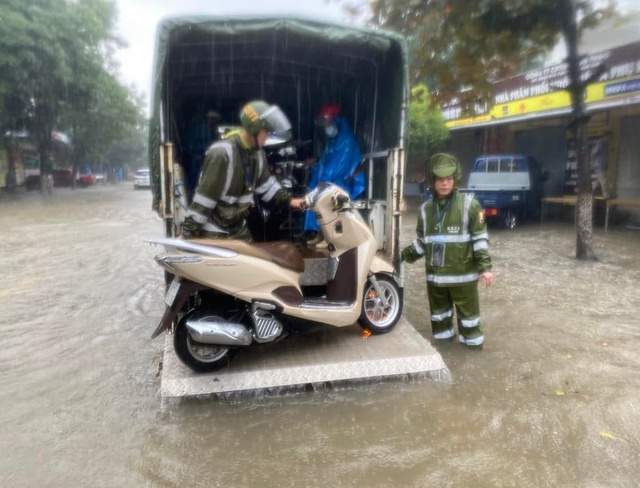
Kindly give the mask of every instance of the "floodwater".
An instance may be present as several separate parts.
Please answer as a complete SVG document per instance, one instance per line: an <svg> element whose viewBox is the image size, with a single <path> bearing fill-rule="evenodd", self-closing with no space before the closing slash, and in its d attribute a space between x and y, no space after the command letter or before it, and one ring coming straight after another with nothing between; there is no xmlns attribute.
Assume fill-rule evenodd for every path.
<svg viewBox="0 0 640 488"><path fill-rule="evenodd" d="M424 380L388 382L282 395L260 395L186 400L162 406L159 394L163 340L148 338L163 311L163 274L152 258L157 251L143 240L162 236L162 222L150 211L151 195L127 184L75 190L56 188L53 195L25 194L0 199L0 486L11 487L389 487L637 487L640 480L640 233L631 230L594 228L594 243L599 262L585 263L574 260L575 232L569 223L524 226L512 232L493 230L491 245L497 279L492 288L480 291L486 340L484 352L470 351L456 343L437 346L452 374L450 385ZM428 339L429 331L422 263L406 267L405 317ZM403 220L403 244L413 239L415 212L408 211Z"/></svg>

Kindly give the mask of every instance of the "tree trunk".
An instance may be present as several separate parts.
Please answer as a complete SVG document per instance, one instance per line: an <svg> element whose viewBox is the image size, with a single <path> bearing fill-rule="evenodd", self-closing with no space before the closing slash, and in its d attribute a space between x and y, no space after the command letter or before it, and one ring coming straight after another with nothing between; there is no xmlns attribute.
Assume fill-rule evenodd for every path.
<svg viewBox="0 0 640 488"><path fill-rule="evenodd" d="M596 256L594 255L592 246L593 242L593 235L592 231L593 221L593 197L591 179L591 171L589 161L587 157L589 153L587 129L588 118L583 117L583 121L578 121L575 133L576 148L577 154L578 176L577 180L578 192L576 211L577 238L576 243L576 258L586 260L595 260Z"/></svg>
<svg viewBox="0 0 640 488"><path fill-rule="evenodd" d="M586 112L584 101L586 83L581 79L580 60L578 53L578 31L576 17L577 13L573 0L559 0L558 4L563 35L566 43L568 54L567 60L572 104L572 120L570 126L574 136L576 153L578 180L578 193L576 211L577 238L576 243L576 258L584 260L595 260L596 257L593 252L593 195L591 181L591 170L587 155L589 154L587 128L589 116Z"/></svg>
<svg viewBox="0 0 640 488"><path fill-rule="evenodd" d="M13 139L13 135L10 135L5 138L5 146L7 157L7 164L8 162L7 172L5 176L6 189L9 191L13 191L17 185L17 175L15 163L15 154L14 150L15 144Z"/></svg>

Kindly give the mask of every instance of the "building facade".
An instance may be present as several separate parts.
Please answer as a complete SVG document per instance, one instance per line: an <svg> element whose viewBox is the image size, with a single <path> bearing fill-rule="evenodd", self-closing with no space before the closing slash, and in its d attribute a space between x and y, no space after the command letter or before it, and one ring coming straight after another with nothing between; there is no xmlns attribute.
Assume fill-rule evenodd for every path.
<svg viewBox="0 0 640 488"><path fill-rule="evenodd" d="M559 63L495 82L493 86L492 104L471 118L463 118L455 105L444 109L443 114L451 131L450 149L463 163L465 170L476 155L484 153L521 153L535 157L549 176L544 189L544 196L559 196L575 194L577 174L572 135L568 128L572 111L569 91L565 90L569 84L567 63ZM603 192L598 180L598 169L602 169L606 178L606 193L627 200L640 200L640 40L587 55L581 61L582 76L585 80L602 64L606 67L604 74L586 88L585 103L590 117L588 129L594 180L594 195ZM639 212L630 208L625 210L631 218L637 218Z"/></svg>

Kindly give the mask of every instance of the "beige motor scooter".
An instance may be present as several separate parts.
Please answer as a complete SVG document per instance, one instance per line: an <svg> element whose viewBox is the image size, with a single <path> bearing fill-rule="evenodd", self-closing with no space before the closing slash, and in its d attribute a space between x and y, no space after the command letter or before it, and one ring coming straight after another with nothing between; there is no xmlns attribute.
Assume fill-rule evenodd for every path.
<svg viewBox="0 0 640 488"><path fill-rule="evenodd" d="M235 240L207 239L186 240L166 238L148 241L166 247L166 252L155 257L156 261L174 277L165 297L168 308L151 338L174 326L174 348L180 360L195 371L208 372L227 365L239 348L268 343L285 336L304 323L317 323L335 327L351 326L356 323L375 334L388 333L399 320L403 310L402 289L397 283L393 267L376 255L378 246L370 228L362 218L345 191L336 185L321 183L303 199L303 206L315 212L327 244L326 283L319 293L306 293L300 283L305 264L300 249L288 241L251 243Z"/></svg>

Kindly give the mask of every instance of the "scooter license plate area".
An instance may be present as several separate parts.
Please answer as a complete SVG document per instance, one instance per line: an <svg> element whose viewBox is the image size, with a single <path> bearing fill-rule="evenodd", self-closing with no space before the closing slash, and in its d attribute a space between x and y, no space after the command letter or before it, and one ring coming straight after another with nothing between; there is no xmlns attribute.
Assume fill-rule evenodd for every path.
<svg viewBox="0 0 640 488"><path fill-rule="evenodd" d="M178 278L174 278L165 296L164 300L167 306L172 306L180 287L180 282Z"/></svg>

